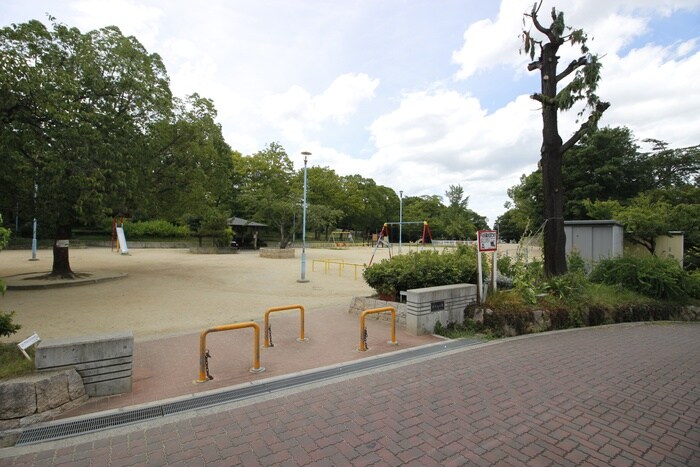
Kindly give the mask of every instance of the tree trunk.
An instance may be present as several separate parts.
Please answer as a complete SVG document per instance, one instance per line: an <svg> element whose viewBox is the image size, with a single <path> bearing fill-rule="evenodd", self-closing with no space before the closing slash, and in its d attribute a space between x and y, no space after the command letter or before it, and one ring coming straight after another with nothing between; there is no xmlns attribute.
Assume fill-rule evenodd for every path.
<svg viewBox="0 0 700 467"><path fill-rule="evenodd" d="M66 278L74 278L75 276L70 266L69 257L69 242L72 230L70 226L62 226L58 225L56 231L56 236L53 248L53 263L51 275Z"/></svg>
<svg viewBox="0 0 700 467"><path fill-rule="evenodd" d="M562 275L567 271L565 248L566 238L564 230L563 203L562 161L563 157L562 148L563 143L558 131L558 107L555 101L556 91L557 47L550 43L544 45L541 60L542 66L541 71L543 98L542 105L543 127L543 144L541 150L541 160L543 179L545 225L544 230L544 270L547 277Z"/></svg>
<svg viewBox="0 0 700 467"><path fill-rule="evenodd" d="M280 249L286 249L287 246L289 242L288 238L285 236L285 232L284 225L280 223Z"/></svg>

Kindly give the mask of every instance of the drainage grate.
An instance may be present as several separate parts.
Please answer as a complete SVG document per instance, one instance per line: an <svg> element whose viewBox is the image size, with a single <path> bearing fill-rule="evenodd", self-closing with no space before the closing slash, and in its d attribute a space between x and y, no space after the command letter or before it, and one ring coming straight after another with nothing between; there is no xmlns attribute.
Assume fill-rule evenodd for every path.
<svg viewBox="0 0 700 467"><path fill-rule="evenodd" d="M52 440L60 439L110 428L129 424L156 418L162 417L163 413L161 405L147 408L126 411L120 413L103 416L99 416L82 420L69 422L33 429L29 429L22 432L16 443L17 446Z"/></svg>
<svg viewBox="0 0 700 467"><path fill-rule="evenodd" d="M66 438L162 417L192 410L205 408L296 387L337 377L390 365L426 356L435 355L452 350L484 342L476 339L459 339L448 341L440 345L419 347L398 353L391 353L377 358L360 360L341 366L289 377L267 382L263 381L254 385L207 395L197 396L181 401L167 403L141 409L127 410L118 413L90 418L77 421L71 421L43 427L28 429L22 432L15 445L19 446Z"/></svg>

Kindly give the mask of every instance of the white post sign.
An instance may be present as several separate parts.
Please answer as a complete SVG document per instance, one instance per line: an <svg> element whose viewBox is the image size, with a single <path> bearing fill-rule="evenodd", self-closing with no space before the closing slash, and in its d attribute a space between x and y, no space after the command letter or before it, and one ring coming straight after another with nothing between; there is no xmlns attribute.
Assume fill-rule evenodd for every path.
<svg viewBox="0 0 700 467"><path fill-rule="evenodd" d="M17 344L18 347L27 359L31 360L30 356L27 354L26 349L37 343L41 340L36 332L21 342Z"/></svg>
<svg viewBox="0 0 700 467"><path fill-rule="evenodd" d="M477 257L478 279L479 303L482 303L483 291L483 283L481 261L481 252L494 252L494 258L492 276L492 283L495 291L496 284L495 286L496 275L495 271L496 267L496 256L498 241L498 230L479 230L477 233L477 242L478 250Z"/></svg>

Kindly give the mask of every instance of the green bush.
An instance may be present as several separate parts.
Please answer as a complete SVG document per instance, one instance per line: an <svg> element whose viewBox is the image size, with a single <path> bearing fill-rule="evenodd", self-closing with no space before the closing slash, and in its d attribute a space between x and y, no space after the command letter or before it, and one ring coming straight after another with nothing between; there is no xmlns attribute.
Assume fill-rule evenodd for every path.
<svg viewBox="0 0 700 467"><path fill-rule="evenodd" d="M696 270L690 273L687 273L687 279L686 283L688 295L692 298L696 299L700 299L700 270Z"/></svg>
<svg viewBox="0 0 700 467"><path fill-rule="evenodd" d="M149 220L151 221L131 222L125 224L125 233L131 238L183 238L192 235L188 226L178 226L164 220Z"/></svg>
<svg viewBox="0 0 700 467"><path fill-rule="evenodd" d="M8 313L0 311L0 336L4 337L8 337L16 332L21 329L21 325L13 323L14 312L10 312Z"/></svg>
<svg viewBox="0 0 700 467"><path fill-rule="evenodd" d="M399 255L366 268L363 272L363 276L368 285L382 295L389 295L396 299L400 291L405 291L411 289L462 283L473 283L477 282L476 251L473 247L461 246L454 252L443 252L431 251L413 252L406 255Z"/></svg>
<svg viewBox="0 0 700 467"><path fill-rule="evenodd" d="M693 293L696 282L690 275L682 270L676 261L669 259L662 259L655 256L650 256L641 258L629 256L601 260L595 267L590 276L590 281L611 285L620 285L627 289L658 300L684 300L691 296L688 292Z"/></svg>

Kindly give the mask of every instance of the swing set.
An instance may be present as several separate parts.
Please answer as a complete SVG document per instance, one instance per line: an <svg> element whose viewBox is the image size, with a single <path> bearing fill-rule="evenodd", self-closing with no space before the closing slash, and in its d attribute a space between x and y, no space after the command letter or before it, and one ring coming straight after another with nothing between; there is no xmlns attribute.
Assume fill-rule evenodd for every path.
<svg viewBox="0 0 700 467"><path fill-rule="evenodd" d="M423 228L421 237L419 241L421 252L428 241L435 250L435 248L429 226L427 221L413 221L411 222L390 222L384 223L373 250L372 256L369 262L368 266L371 266L376 252L380 246L388 248L390 259L392 256L392 252L393 248L390 239L390 228L394 225L411 225L422 224Z"/></svg>

